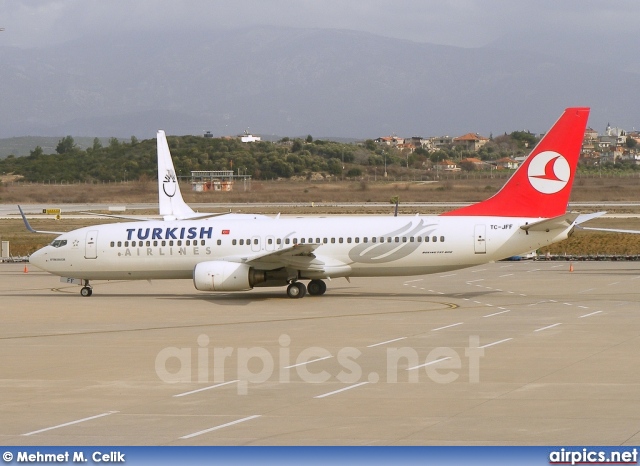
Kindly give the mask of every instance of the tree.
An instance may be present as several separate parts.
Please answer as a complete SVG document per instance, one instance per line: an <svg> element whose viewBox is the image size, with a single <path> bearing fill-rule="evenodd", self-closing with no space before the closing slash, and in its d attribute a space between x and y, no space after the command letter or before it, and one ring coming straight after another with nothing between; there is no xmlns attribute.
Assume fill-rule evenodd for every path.
<svg viewBox="0 0 640 466"><path fill-rule="evenodd" d="M627 147L627 148L632 149L636 147L638 143L637 142L634 138L632 138L629 136L627 136L625 143Z"/></svg>
<svg viewBox="0 0 640 466"><path fill-rule="evenodd" d="M59 141L55 151L59 154L67 154L72 152L76 147L74 139L69 135Z"/></svg>
<svg viewBox="0 0 640 466"><path fill-rule="evenodd" d="M313 141L313 137L310 135L309 134L306 138L306 143L312 143Z"/></svg>
<svg viewBox="0 0 640 466"><path fill-rule="evenodd" d="M101 149L103 147L101 142L99 138L97 137L95 137L93 141L93 145L92 148L94 151L97 150Z"/></svg>
<svg viewBox="0 0 640 466"><path fill-rule="evenodd" d="M43 155L43 151L41 147L41 146L38 145L33 151L30 151L30 156L35 158L39 157Z"/></svg>

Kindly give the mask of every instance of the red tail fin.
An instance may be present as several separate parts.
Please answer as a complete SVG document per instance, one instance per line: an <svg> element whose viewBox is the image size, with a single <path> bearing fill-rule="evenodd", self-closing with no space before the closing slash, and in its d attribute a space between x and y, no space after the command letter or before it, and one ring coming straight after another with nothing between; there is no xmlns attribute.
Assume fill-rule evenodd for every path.
<svg viewBox="0 0 640 466"><path fill-rule="evenodd" d="M485 201L442 214L453 216L490 216L550 218L562 215L566 210L577 165L589 113L589 108L568 108L498 193Z"/></svg>

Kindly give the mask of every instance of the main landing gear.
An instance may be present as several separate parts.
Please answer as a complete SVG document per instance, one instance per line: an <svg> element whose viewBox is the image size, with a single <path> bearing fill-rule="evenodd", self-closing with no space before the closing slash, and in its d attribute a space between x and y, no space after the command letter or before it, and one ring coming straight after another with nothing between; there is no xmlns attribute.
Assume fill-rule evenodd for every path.
<svg viewBox="0 0 640 466"><path fill-rule="evenodd" d="M289 284L287 288L287 293L288 297L297 299L305 296L307 292L313 296L319 296L325 293L327 288L325 283L321 280L311 280L307 286L300 282L294 282Z"/></svg>
<svg viewBox="0 0 640 466"><path fill-rule="evenodd" d="M84 286L81 288L80 292L81 296L85 297L89 297L92 296L92 288L89 283L89 280L87 280L83 281L85 282Z"/></svg>

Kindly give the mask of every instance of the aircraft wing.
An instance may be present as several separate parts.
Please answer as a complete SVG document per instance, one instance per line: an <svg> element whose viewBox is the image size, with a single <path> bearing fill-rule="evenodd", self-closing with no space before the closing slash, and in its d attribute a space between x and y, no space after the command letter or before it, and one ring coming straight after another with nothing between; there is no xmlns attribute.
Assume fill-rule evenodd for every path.
<svg viewBox="0 0 640 466"><path fill-rule="evenodd" d="M584 227L580 226L579 228L583 230L599 231L610 232L622 233L635 234L640 234L640 231L636 230L613 229L605 228Z"/></svg>
<svg viewBox="0 0 640 466"><path fill-rule="evenodd" d="M319 259L315 256L314 252L321 244L309 244L298 244L282 249L257 254L252 256L240 257L239 261L255 267L270 269L284 267L288 267L306 271L320 271L324 270L325 262Z"/></svg>

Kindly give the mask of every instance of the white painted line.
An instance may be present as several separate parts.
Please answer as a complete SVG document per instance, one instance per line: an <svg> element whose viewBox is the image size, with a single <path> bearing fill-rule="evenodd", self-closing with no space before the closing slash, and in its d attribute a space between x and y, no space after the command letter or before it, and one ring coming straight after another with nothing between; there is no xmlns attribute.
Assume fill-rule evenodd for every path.
<svg viewBox="0 0 640 466"><path fill-rule="evenodd" d="M371 382L366 381L353 385L334 391L320 395L313 397L316 398L322 398L330 396L344 391L359 387L360 386L370 383Z"/></svg>
<svg viewBox="0 0 640 466"><path fill-rule="evenodd" d="M387 344L402 340L406 339L408 337L401 337L399 338L398 338L382 342L374 344L367 346L367 348L370 348Z"/></svg>
<svg viewBox="0 0 640 466"><path fill-rule="evenodd" d="M443 275L439 276L439 278L444 278L454 276L458 274L454 273L453 274Z"/></svg>
<svg viewBox="0 0 640 466"><path fill-rule="evenodd" d="M615 285L621 283L619 282L614 282L607 285L610 286Z"/></svg>
<svg viewBox="0 0 640 466"><path fill-rule="evenodd" d="M478 270L472 270L471 273L475 273L485 271L488 269L480 269Z"/></svg>
<svg viewBox="0 0 640 466"><path fill-rule="evenodd" d="M465 322L461 322L457 323L438 328L432 329L432 331L436 331L440 330L457 326L461 325Z"/></svg>
<svg viewBox="0 0 640 466"><path fill-rule="evenodd" d="M199 389L179 394L173 395L173 397L180 397L185 396L204 391L212 389L230 384L238 382L240 380L235 380L231 381L225 382Z"/></svg>
<svg viewBox="0 0 640 466"><path fill-rule="evenodd" d="M506 308L502 307L499 306L498 309L506 310Z"/></svg>
<svg viewBox="0 0 640 466"><path fill-rule="evenodd" d="M512 340L514 338L508 338L499 341L488 344L478 347L478 349L481 349L496 345L498 344Z"/></svg>
<svg viewBox="0 0 640 466"><path fill-rule="evenodd" d="M541 270L542 269L534 269L527 271L527 273L533 272Z"/></svg>
<svg viewBox="0 0 640 466"><path fill-rule="evenodd" d="M582 293L594 290L597 288L591 288L589 289L583 290L578 293Z"/></svg>
<svg viewBox="0 0 640 466"><path fill-rule="evenodd" d="M414 280L411 280L403 283L406 284L411 283L419 281L421 281L424 279L418 279Z"/></svg>
<svg viewBox="0 0 640 466"><path fill-rule="evenodd" d="M565 303L567 302L563 303L564 305L571 306L574 304L570 303Z"/></svg>
<svg viewBox="0 0 640 466"><path fill-rule="evenodd" d="M528 295L524 294L518 294L521 296L525 297Z"/></svg>
<svg viewBox="0 0 640 466"><path fill-rule="evenodd" d="M23 434L23 436L28 436L59 428L68 426L99 418L107 416L119 412L117 411L109 411L109 412L85 418L54 426Z"/></svg>
<svg viewBox="0 0 640 466"><path fill-rule="evenodd" d="M315 362L331 358L333 358L332 354L328 356L323 357L315 359L314 359L304 362L288 366L285 366L284 369L287 369L305 365Z"/></svg>
<svg viewBox="0 0 640 466"><path fill-rule="evenodd" d="M534 330L534 332L537 332L552 328L558 326L562 324L563 323L558 323Z"/></svg>
<svg viewBox="0 0 640 466"><path fill-rule="evenodd" d="M510 312L510 310L506 310L498 312L483 316L484 318L489 317L505 313Z"/></svg>
<svg viewBox="0 0 640 466"><path fill-rule="evenodd" d="M468 284L480 281L484 281L484 279L478 279L474 280L465 282Z"/></svg>
<svg viewBox="0 0 640 466"><path fill-rule="evenodd" d="M427 366L435 364L446 360L451 359L451 357L446 357L444 358L443 358L436 360L420 365L412 367L406 369L407 371L416 369Z"/></svg>
<svg viewBox="0 0 640 466"><path fill-rule="evenodd" d="M501 278L511 276L515 274L511 273L509 274L505 274L498 277Z"/></svg>
<svg viewBox="0 0 640 466"><path fill-rule="evenodd" d="M577 307L584 309L588 309L590 308L586 306L582 306L580 305Z"/></svg>
<svg viewBox="0 0 640 466"><path fill-rule="evenodd" d="M493 305L491 304L486 303L485 306L489 307L493 307Z"/></svg>
<svg viewBox="0 0 640 466"><path fill-rule="evenodd" d="M596 311L594 312L580 316L579 317L579 318L583 318L587 317L601 313L603 312L601 311Z"/></svg>
<svg viewBox="0 0 640 466"><path fill-rule="evenodd" d="M208 429L204 430L180 437L180 439L188 439L210 432L217 430L237 424L257 418L262 416L260 415L254 415L234 421L218 426Z"/></svg>
<svg viewBox="0 0 640 466"><path fill-rule="evenodd" d="M474 300L473 302L477 304L483 304L481 302L477 301Z"/></svg>
<svg viewBox="0 0 640 466"><path fill-rule="evenodd" d="M495 291L501 292L504 290L500 289L495 289Z"/></svg>
<svg viewBox="0 0 640 466"><path fill-rule="evenodd" d="M549 302L553 302L556 303L559 301L553 300L549 300Z"/></svg>
<svg viewBox="0 0 640 466"><path fill-rule="evenodd" d="M513 267L513 265L504 265L499 268L506 268Z"/></svg>

